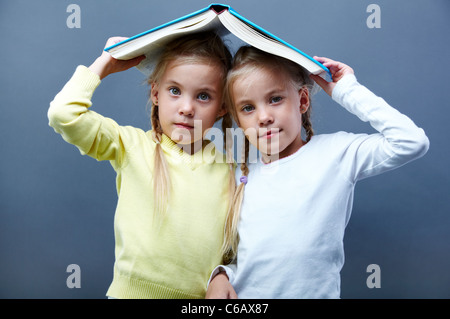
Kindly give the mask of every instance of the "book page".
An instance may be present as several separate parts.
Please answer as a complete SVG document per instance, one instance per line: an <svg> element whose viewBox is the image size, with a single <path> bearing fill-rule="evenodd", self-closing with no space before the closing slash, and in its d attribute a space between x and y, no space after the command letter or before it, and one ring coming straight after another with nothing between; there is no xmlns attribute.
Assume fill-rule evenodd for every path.
<svg viewBox="0 0 450 319"><path fill-rule="evenodd" d="M212 11L208 11L201 14L187 19L161 26L138 35L130 39L124 41L120 44L108 50L109 53L115 58L125 60L133 58L151 51L153 46L158 47L164 45L162 42L166 43L172 39L177 37L181 33L185 33L203 30L208 30L207 26L218 16Z"/></svg>
<svg viewBox="0 0 450 319"><path fill-rule="evenodd" d="M219 15L219 18L226 28L237 37L249 44L259 49L288 59L298 64L304 68L310 73L317 74L324 72L324 69L319 65L306 56L274 38L258 29L257 26L249 24L235 16L228 11L225 11Z"/></svg>

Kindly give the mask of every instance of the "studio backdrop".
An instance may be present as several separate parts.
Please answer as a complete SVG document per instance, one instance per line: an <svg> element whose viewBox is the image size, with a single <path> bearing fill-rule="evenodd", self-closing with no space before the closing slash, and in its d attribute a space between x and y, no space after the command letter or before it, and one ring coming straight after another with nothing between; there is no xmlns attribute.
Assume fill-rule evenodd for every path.
<svg viewBox="0 0 450 319"><path fill-rule="evenodd" d="M0 298L104 298L113 276L114 250L114 213L117 200L114 171L108 162L99 162L81 154L75 147L67 143L48 126L47 110L50 102L71 76L78 65L90 65L101 53L108 38L112 36L132 36L207 6L210 1L152 0L114 1L64 0L1 0L0 5L0 61L0 108ZM346 260L342 273L341 298L450 298L450 202L448 128L450 113L448 80L450 71L447 61L450 54L450 2L446 0L342 0L231 0L225 3L250 20L310 55L324 56L351 65L360 82L423 128L430 140L430 149L424 157L396 170L359 182L356 187L353 211L344 239ZM136 68L107 77L96 91L93 100L95 110L123 125L132 125L147 130L151 128L148 104L149 89L142 74ZM312 100L312 119L316 134L346 131L357 133L374 133L373 128L341 108L323 92L319 92Z"/></svg>

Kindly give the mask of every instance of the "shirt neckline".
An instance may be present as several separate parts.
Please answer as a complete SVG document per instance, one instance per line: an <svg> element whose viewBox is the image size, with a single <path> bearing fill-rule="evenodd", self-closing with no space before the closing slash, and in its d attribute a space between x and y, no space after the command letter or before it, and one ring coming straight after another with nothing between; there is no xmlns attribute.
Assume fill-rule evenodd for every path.
<svg viewBox="0 0 450 319"><path fill-rule="evenodd" d="M216 161L218 156L220 156L213 142L207 139L203 140L202 149L191 155L185 152L171 139L166 135L162 134L161 142L161 146L165 151L175 155L179 158L185 163L189 165L194 169L200 165L206 163L212 163ZM154 143L152 136L151 131L149 131L149 139ZM206 150L204 149L208 146L210 147Z"/></svg>
<svg viewBox="0 0 450 319"><path fill-rule="evenodd" d="M279 165L282 165L295 159L301 155L304 151L308 149L310 144L313 142L314 136L309 141L292 154L288 156L278 160L277 161L266 164L262 162L261 158L258 162L259 166L263 169L270 169Z"/></svg>

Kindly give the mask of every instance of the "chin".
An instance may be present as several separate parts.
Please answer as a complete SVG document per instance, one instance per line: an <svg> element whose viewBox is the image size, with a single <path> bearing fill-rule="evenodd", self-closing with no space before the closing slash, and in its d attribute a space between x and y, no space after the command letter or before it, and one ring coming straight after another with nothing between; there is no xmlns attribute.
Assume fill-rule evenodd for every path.
<svg viewBox="0 0 450 319"><path fill-rule="evenodd" d="M269 156L276 156L280 154L282 150L280 150L280 146L278 144L272 145L261 145L260 143L260 146L259 151L260 151L266 155Z"/></svg>

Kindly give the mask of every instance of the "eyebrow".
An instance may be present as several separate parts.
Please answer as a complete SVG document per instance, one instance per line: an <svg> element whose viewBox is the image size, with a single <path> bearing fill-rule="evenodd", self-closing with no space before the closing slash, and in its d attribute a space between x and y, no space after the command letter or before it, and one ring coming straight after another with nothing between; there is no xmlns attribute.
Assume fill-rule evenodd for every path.
<svg viewBox="0 0 450 319"><path fill-rule="evenodd" d="M270 95L274 95L279 93L286 92L287 89L286 85L277 85L279 86L274 86L274 88L269 91L266 95L268 96Z"/></svg>
<svg viewBox="0 0 450 319"><path fill-rule="evenodd" d="M207 86L203 86L195 90L198 91L206 91L212 93L217 93L217 90L212 86L211 86L205 85ZM183 87L183 85L175 80L169 79L166 82L168 86L173 85L179 87Z"/></svg>
<svg viewBox="0 0 450 319"><path fill-rule="evenodd" d="M281 87L277 87L274 89L272 89L266 93L264 93L264 97L266 98L271 97L275 95L285 95L286 89L287 88L283 87L279 86ZM235 104L238 105L248 104L252 104L252 100L250 99L244 98L246 99L239 99L235 100Z"/></svg>
<svg viewBox="0 0 450 319"><path fill-rule="evenodd" d="M240 100L234 100L234 103L232 103L236 106L240 106L244 105L253 104L251 100L247 99L244 99Z"/></svg>

